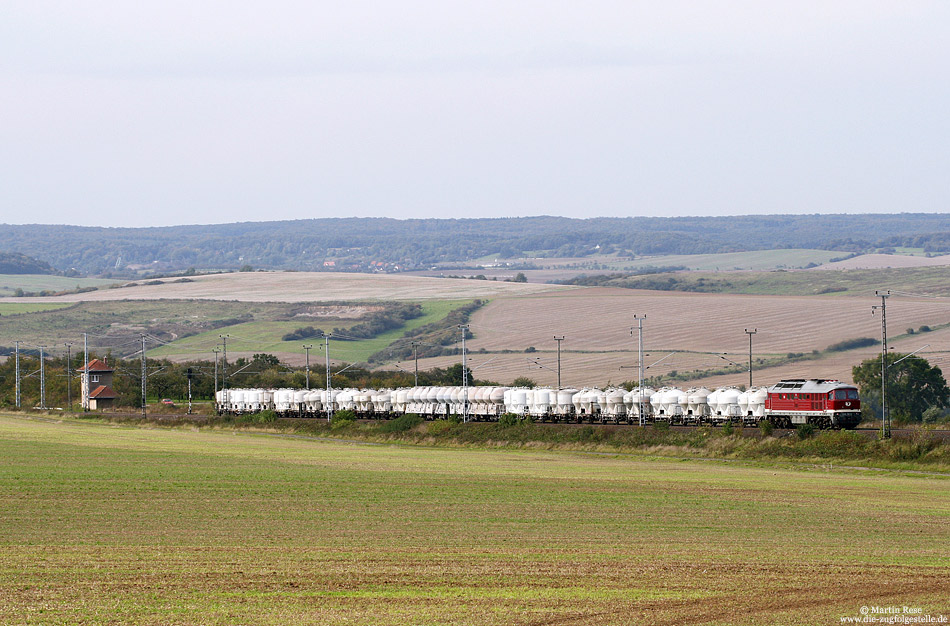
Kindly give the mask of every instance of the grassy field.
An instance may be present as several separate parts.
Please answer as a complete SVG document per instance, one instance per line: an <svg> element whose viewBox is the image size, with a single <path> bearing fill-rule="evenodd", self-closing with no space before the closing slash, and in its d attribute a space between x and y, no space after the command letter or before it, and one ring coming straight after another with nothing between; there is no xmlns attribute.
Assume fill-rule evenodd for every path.
<svg viewBox="0 0 950 626"><path fill-rule="evenodd" d="M302 326L302 321L289 322L279 321L259 321L237 324L224 329L206 332L180 339L149 352L149 357L199 358L221 343L219 336L223 332L229 333L228 346L229 354L248 356L257 352L264 352L276 355L289 364L301 364L305 359L302 344L313 344L316 350L310 354L314 362L322 361L323 339L299 340L287 342L281 340L281 336ZM408 321L404 327L387 332L370 339L355 341L331 341L331 359L349 362L363 362L372 354L384 348L401 337L408 331L443 318L452 310L469 301L430 300L422 302L423 316ZM347 328L358 321L352 321L324 323L315 321L305 324L320 327L328 333L335 327Z"/></svg>
<svg viewBox="0 0 950 626"><path fill-rule="evenodd" d="M817 268L805 271L735 272L681 272L617 278L600 285L641 289L655 289L654 285L665 283L669 284L664 290L676 291L762 295L793 295L797 296L830 294L837 295L869 296L879 289L884 289L929 296L950 297L950 274L945 266L831 270Z"/></svg>
<svg viewBox="0 0 950 626"><path fill-rule="evenodd" d="M148 356L154 358L206 358L216 346L220 349L222 342L220 335L228 334L228 353L233 356L248 355L255 353L268 353L278 355L287 351L302 352L301 344L318 344L322 347L322 339L297 340L285 343L280 339L283 335L303 326L311 326L316 324L309 322L305 325L300 321L256 321L236 324L223 328L186 337L149 351ZM346 328L354 324L354 321L332 322L332 326ZM324 323L321 328L327 333L332 329Z"/></svg>
<svg viewBox="0 0 950 626"><path fill-rule="evenodd" d="M0 425L0 609L7 623L266 624L836 624L867 606L910 606L935 616L948 613L950 500L947 478L849 470L819 471L618 455L377 446L221 432L127 428L87 423L47 423L2 417Z"/></svg>
<svg viewBox="0 0 950 626"><path fill-rule="evenodd" d="M13 296L17 289L21 289L26 292L52 291L56 292L70 290L85 287L100 287L114 284L118 281L106 279L76 278L46 275L0 274L0 297Z"/></svg>
<svg viewBox="0 0 950 626"><path fill-rule="evenodd" d="M753 270L768 270L784 268L802 268L812 264L820 265L844 254L840 252L824 250L800 249L785 249L727 253L691 255L671 255L641 258L633 261L615 261L609 264L610 269L634 269L653 266L684 266L691 270L706 271Z"/></svg>
<svg viewBox="0 0 950 626"><path fill-rule="evenodd" d="M0 301L0 315L14 315L26 313L30 313L56 310L68 307L73 305L66 303L61 304L49 303L35 303L11 302L4 302Z"/></svg>

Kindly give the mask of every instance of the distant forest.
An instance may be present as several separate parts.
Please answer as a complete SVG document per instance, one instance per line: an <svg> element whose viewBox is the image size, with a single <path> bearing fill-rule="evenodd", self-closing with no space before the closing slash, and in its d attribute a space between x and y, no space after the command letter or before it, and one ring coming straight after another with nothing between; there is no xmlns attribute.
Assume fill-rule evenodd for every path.
<svg viewBox="0 0 950 626"><path fill-rule="evenodd" d="M24 254L18 253L8 253L0 252L0 274L53 274L57 272L49 263L35 259Z"/></svg>
<svg viewBox="0 0 950 626"><path fill-rule="evenodd" d="M109 228L51 225L4 225L0 230L0 250L34 257L65 274L125 276L136 270L173 271L194 267L201 269L272 269L355 271L402 271L449 263L461 264L489 255L512 259L520 257L580 257L614 252L627 255L692 254L730 252L782 248L812 248L861 253L897 247L913 247L937 254L950 252L950 214L898 214L824 215L792 215L652 218L648 217L575 219L556 217L536 217L489 219L435 219L343 218L144 228Z"/></svg>

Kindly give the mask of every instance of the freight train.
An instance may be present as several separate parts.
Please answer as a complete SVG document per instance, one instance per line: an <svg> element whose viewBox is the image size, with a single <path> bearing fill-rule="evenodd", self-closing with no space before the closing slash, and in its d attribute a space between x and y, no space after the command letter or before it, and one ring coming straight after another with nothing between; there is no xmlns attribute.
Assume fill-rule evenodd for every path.
<svg viewBox="0 0 950 626"><path fill-rule="evenodd" d="M388 389L341 389L319 390L281 389L227 389L216 392L216 407L219 414L246 414L269 410L286 417L328 417L338 410L350 410L359 418L388 419L411 413L427 419L459 419L465 421L496 421L504 413L541 422L555 422L633 424L721 425L728 423L753 426L765 420L782 429L808 423L823 429L854 428L862 419L857 387L833 380L815 379L788 379L767 387L755 387L745 390L734 387L723 387L712 390L702 387L683 389L673 387L624 389L518 388L495 386L435 386Z"/></svg>

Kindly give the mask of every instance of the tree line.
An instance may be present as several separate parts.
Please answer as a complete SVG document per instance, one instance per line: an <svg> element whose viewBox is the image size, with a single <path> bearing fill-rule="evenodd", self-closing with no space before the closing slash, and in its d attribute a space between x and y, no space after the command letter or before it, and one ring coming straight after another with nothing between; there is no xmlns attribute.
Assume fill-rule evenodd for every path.
<svg viewBox="0 0 950 626"><path fill-rule="evenodd" d="M0 250L40 258L58 272L124 276L130 273L129 266L147 265L163 271L183 270L187 268L249 270L255 268L318 271L400 271L423 268L442 263L461 263L492 254L501 258L538 257L582 257L598 254L642 255L714 253L783 248L816 248L864 253L884 247L913 246L935 253L950 253L950 215L909 213L870 215L791 215L663 218L647 217L574 219L550 216L488 219L438 219L342 218L148 228L106 228L54 225L5 225L0 231Z"/></svg>

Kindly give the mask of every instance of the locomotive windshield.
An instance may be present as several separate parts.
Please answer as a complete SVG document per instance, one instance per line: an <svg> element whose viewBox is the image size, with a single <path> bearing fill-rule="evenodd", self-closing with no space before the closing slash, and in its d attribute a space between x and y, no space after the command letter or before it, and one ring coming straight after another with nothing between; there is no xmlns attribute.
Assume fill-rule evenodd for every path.
<svg viewBox="0 0 950 626"><path fill-rule="evenodd" d="M834 399L841 400L858 400L858 394L857 390L853 389L839 389L834 391Z"/></svg>

